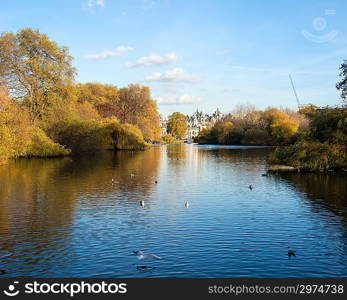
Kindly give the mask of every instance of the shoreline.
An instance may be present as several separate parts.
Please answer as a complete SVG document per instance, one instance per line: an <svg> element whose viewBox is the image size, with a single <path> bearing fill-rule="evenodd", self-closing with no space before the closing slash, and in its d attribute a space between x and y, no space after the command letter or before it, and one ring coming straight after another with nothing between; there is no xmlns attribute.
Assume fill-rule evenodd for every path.
<svg viewBox="0 0 347 300"><path fill-rule="evenodd" d="M347 168L335 169L309 169L301 167L296 167L284 165L271 165L267 168L266 173L268 174L272 174L277 173L275 174L282 173L303 173L301 174L310 173L315 173L326 174L331 173L342 174L346 174L347 176Z"/></svg>

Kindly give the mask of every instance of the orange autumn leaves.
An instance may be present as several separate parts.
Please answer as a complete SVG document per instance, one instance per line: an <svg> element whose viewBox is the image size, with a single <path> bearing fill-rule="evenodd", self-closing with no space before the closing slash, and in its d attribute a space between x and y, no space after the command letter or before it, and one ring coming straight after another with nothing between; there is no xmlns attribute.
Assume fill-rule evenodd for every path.
<svg viewBox="0 0 347 300"><path fill-rule="evenodd" d="M113 85L97 83L87 83L83 84L75 82L76 71L72 64L73 58L69 53L68 48L59 45L37 30L29 29L23 29L16 33L6 32L0 35L0 105L0 156L5 157L36 156L52 156L69 154L71 149L80 149L84 152L90 152L110 147L102 143L98 145L97 140L108 140L113 137L120 138L119 142L113 139L111 144L116 148L132 149L143 148L147 145L145 140L159 140L161 136L161 130L156 102L151 97L150 89L144 85L132 84L120 89ZM106 133L111 136L99 136ZM77 148L76 141L81 142ZM106 127L113 130L104 130Z"/></svg>

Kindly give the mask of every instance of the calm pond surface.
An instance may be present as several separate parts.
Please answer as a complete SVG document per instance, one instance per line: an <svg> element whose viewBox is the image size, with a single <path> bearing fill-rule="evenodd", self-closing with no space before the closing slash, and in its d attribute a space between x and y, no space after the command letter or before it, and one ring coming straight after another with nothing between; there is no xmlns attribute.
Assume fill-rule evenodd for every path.
<svg viewBox="0 0 347 300"><path fill-rule="evenodd" d="M156 146L144 152L107 152L79 158L46 159L21 159L0 167L0 255L12 252L13 257L0 261L0 268L7 272L1 277L12 276L60 277L333 277L347 276L347 175L289 174L264 177L266 155L272 150L259 148L185 145ZM139 249L161 256L161 260L139 260L131 252ZM287 254L288 246L297 252L297 256L288 258ZM154 268L146 271L136 269L140 264ZM145 203L144 208L138 204L142 199ZM184 207L187 200L190 204L189 208ZM110 184L113 177L115 184Z"/></svg>

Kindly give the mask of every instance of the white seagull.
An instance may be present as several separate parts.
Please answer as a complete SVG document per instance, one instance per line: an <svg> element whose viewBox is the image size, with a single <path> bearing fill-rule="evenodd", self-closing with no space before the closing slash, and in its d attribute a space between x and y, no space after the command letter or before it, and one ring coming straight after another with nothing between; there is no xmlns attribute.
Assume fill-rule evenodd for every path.
<svg viewBox="0 0 347 300"><path fill-rule="evenodd" d="M189 208L190 204L188 201L186 201L185 206L187 208Z"/></svg>
<svg viewBox="0 0 347 300"><path fill-rule="evenodd" d="M153 259L158 260L162 259L160 257L153 254L147 253L143 253L143 252L139 250L137 251L133 251L133 252L137 257L139 260L148 259Z"/></svg>

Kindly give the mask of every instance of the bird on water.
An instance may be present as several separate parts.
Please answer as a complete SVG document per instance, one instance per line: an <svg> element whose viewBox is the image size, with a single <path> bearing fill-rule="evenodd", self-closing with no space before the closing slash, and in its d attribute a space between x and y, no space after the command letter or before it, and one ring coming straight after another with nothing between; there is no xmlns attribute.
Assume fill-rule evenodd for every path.
<svg viewBox="0 0 347 300"><path fill-rule="evenodd" d="M145 271L153 269L154 267L144 265L140 265L136 267L138 270Z"/></svg>
<svg viewBox="0 0 347 300"><path fill-rule="evenodd" d="M189 208L190 204L187 200L185 203L185 207L188 208Z"/></svg>
<svg viewBox="0 0 347 300"><path fill-rule="evenodd" d="M249 185L249 189L252 190L253 189L252 185Z"/></svg>
<svg viewBox="0 0 347 300"><path fill-rule="evenodd" d="M145 203L142 199L140 202L140 206L143 207L145 206Z"/></svg>
<svg viewBox="0 0 347 300"><path fill-rule="evenodd" d="M288 246L288 257L292 257L290 256L296 257L296 255L295 251L291 250Z"/></svg>

